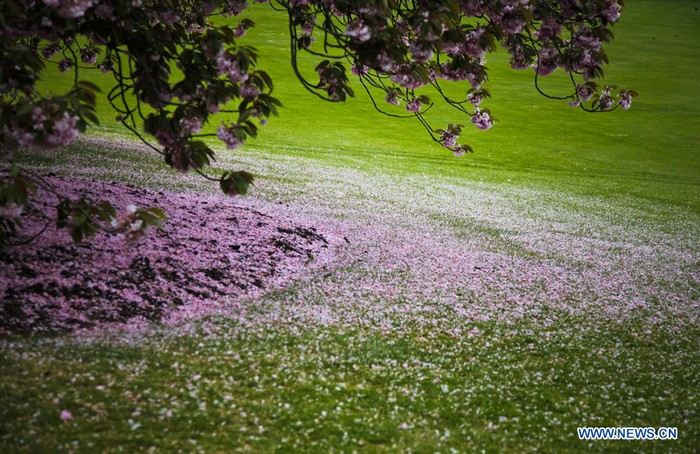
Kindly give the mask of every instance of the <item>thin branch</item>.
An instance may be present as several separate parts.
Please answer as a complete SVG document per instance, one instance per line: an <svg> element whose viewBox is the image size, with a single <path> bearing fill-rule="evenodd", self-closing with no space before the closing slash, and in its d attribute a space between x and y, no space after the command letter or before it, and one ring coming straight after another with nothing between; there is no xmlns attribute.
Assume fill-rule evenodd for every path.
<svg viewBox="0 0 700 454"><path fill-rule="evenodd" d="M397 118L412 118L415 114L407 115L399 115L390 113L383 110L379 107L375 100L373 95L365 83L362 76L359 77L360 81L362 85L369 97L374 107L378 112L390 117Z"/></svg>
<svg viewBox="0 0 700 454"><path fill-rule="evenodd" d="M44 233L51 224L53 220L48 219L41 230L37 233L26 239L22 241L5 243L3 246L10 247L16 247L30 244L31 243Z"/></svg>

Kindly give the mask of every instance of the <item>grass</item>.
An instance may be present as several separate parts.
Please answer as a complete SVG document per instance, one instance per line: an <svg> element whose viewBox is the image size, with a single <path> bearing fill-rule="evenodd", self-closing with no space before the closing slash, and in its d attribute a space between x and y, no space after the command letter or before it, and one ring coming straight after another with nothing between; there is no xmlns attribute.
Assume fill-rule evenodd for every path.
<svg viewBox="0 0 700 454"><path fill-rule="evenodd" d="M362 98L339 105L324 104L303 92L288 69L283 17L255 7L256 28L249 37L261 51L261 66L272 74L285 109L262 130L261 137L234 155L223 152L220 166L249 168L259 176L250 201L325 226L351 225L352 243L339 247L339 266L321 269L316 277L247 303L248 313L140 331L87 336L5 337L0 354L0 442L3 452L79 451L326 452L330 451L415 452L695 452L700 441L698 327L700 243L700 173L697 145L700 141L699 30L693 1L630 1L618 27L607 78L641 92L630 112L590 116L534 94L531 73L509 73L502 55L493 56L490 88L495 96L488 104L500 122L490 131L468 133L477 153L460 160L429 144L417 124L380 117ZM158 162L133 146L91 141L62 150L21 157L30 166L86 175L119 180L155 187L206 190L197 180L175 178ZM626 426L679 427L678 441L583 442L575 436L579 426ZM95 133L114 139L115 125L102 110L103 128ZM61 422L60 411L70 410L74 419ZM440 111L437 124L455 120ZM473 263L488 271L477 275ZM642 301L628 300L636 290ZM561 300L550 296L562 288Z"/></svg>
<svg viewBox="0 0 700 454"><path fill-rule="evenodd" d="M57 344L53 342L17 343L2 356L9 366L5 372L23 378L24 386L14 398L27 408L13 406L7 413L6 445L23 445L32 452L56 449L101 451L113 449L134 450L235 451L346 451L363 448L379 452L416 451L585 451L666 449L668 445L636 442L596 443L571 442L577 426L680 425L683 439L675 445L692 447L691 430L697 435L697 424L687 412L688 405L697 404L697 376L683 366L693 361L693 342L653 336L641 339L618 327L604 332L576 332L579 321L563 319L545 340L529 331L526 323L519 327L483 326L483 334L475 338L457 339L437 334L380 335L365 330L289 332L283 324L250 333L224 320L216 321L215 331L174 338L160 332L139 340L139 346L107 342ZM56 420L61 408L73 409L74 419L66 424ZM663 357L661 367L650 370L648 362Z"/></svg>

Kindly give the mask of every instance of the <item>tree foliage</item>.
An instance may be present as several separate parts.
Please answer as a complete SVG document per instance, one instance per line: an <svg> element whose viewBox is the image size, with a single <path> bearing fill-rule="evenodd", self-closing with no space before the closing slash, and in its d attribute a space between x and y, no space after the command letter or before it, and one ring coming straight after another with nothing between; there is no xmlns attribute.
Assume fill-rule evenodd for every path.
<svg viewBox="0 0 700 454"><path fill-rule="evenodd" d="M77 242L101 228L122 229L132 236L162 222L163 213L154 209L132 210L121 218L109 203L84 199L74 200L60 194L39 177L12 164L14 155L42 148L66 146L90 125L100 124L96 111L99 87L83 79L84 72L97 71L114 80L106 98L116 112L117 119L171 166L181 172L193 171L219 183L224 194L245 194L254 177L245 171L227 171L216 179L205 172L216 156L206 136L215 136L233 150L258 133L258 126L276 114L281 102L273 96L273 80L259 68L256 49L245 44L245 32L256 24L239 16L249 5L245 0L3 0L0 11L0 151L8 169L0 177L0 243L7 243L19 231L22 213L36 190L50 190L58 196L55 225L66 228ZM629 108L634 92L598 84L608 59L602 46L613 38L611 27L620 17L622 0L288 0L277 0L267 5L288 16L292 67L306 90L333 103L355 95L350 80L367 92L376 110L391 116L417 119L432 139L458 156L473 150L459 139L467 123L484 130L493 126L492 112L481 104L489 96L485 56L501 47L510 54L510 65L517 70L533 69L536 89L544 95L594 113ZM38 81L54 70L73 73L72 89L62 94L42 93L38 88ZM569 92L554 97L541 91L539 80L560 69L572 82ZM455 108L456 123L435 127L429 123L429 111L438 102ZM299 54L310 53L318 58L313 81L299 66ZM451 98L443 86L448 82L465 82L462 99ZM215 133L202 132L207 124L219 125Z"/></svg>

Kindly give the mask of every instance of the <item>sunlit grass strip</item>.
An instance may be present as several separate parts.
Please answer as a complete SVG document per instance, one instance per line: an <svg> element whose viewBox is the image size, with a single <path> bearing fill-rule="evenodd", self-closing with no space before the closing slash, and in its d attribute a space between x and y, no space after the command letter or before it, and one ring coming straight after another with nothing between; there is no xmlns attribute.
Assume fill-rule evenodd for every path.
<svg viewBox="0 0 700 454"><path fill-rule="evenodd" d="M542 332L525 321L514 325L480 324L478 333L458 338L431 333L381 334L363 329L299 331L284 325L252 330L223 321L204 324L190 335L162 333L137 340L139 345L48 341L28 347L24 342L6 343L2 359L3 430L0 437L5 448L53 449L166 448L214 451L258 450L339 450L363 448L394 452L409 449L472 451L476 449L531 451L571 449L593 451L654 449L689 452L698 436L697 401L698 370L690 340L675 339L664 332L640 336L622 326L596 331L580 330L582 320L561 316L558 325ZM575 427L583 426L669 424L679 426L679 441L648 444L578 441ZM6 405L11 395L25 406ZM60 412L69 411L72 418L62 422Z"/></svg>

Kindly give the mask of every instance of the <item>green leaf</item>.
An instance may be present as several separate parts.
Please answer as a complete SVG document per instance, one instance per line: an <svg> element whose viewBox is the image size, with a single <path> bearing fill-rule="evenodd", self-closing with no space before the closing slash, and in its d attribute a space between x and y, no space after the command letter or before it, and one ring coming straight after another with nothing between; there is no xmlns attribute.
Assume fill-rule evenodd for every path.
<svg viewBox="0 0 700 454"><path fill-rule="evenodd" d="M71 237L74 242L77 243L81 242L83 237L83 233L82 230L76 227L76 228L71 229L70 234Z"/></svg>
<svg viewBox="0 0 700 454"><path fill-rule="evenodd" d="M21 169L18 165L14 164L10 165L9 174L11 178L15 178L19 177L21 173Z"/></svg>
<svg viewBox="0 0 700 454"><path fill-rule="evenodd" d="M163 220L167 220L167 216L165 212L161 209L160 208L152 207L153 208L148 208L147 211L153 215L158 217Z"/></svg>
<svg viewBox="0 0 700 454"><path fill-rule="evenodd" d="M92 123L98 126L100 125L99 119L96 114L90 111L86 111L82 112L82 114L83 118L84 117Z"/></svg>
<svg viewBox="0 0 700 454"><path fill-rule="evenodd" d="M270 76L264 71L259 70L255 72L262 78L262 79L267 86L272 92L273 86L273 82Z"/></svg>
<svg viewBox="0 0 700 454"><path fill-rule="evenodd" d="M72 203L68 200L62 200L57 207L57 211L56 224L57 228L62 228L66 226L68 222L68 218L69 214L72 209Z"/></svg>
<svg viewBox="0 0 700 454"><path fill-rule="evenodd" d="M97 207L98 211L98 215L105 221L110 221L116 217L116 211L112 204L106 201L102 201L98 203Z"/></svg>
<svg viewBox="0 0 700 454"><path fill-rule="evenodd" d="M221 176L220 184L222 191L229 196L240 195L244 195L248 192L249 186L254 182L254 176L246 171L238 171L236 172L226 172Z"/></svg>
<svg viewBox="0 0 700 454"><path fill-rule="evenodd" d="M162 227L162 220L157 216L153 215L146 211L142 210L136 213L136 217L142 220L146 225L158 227L158 228Z"/></svg>

